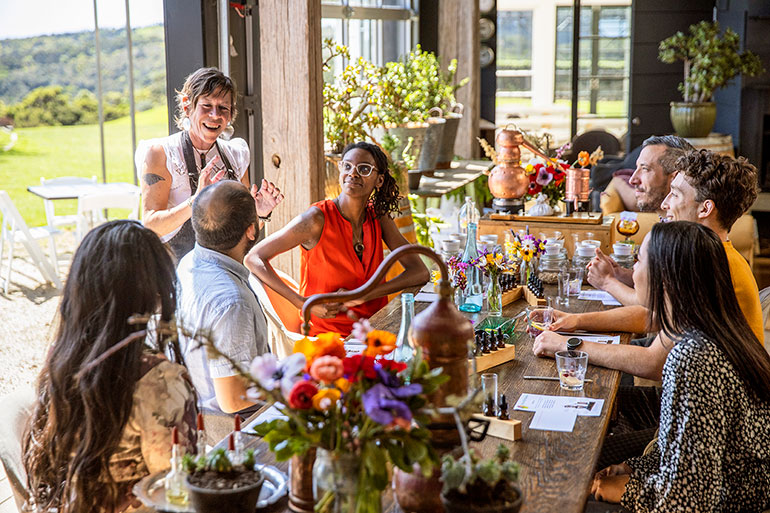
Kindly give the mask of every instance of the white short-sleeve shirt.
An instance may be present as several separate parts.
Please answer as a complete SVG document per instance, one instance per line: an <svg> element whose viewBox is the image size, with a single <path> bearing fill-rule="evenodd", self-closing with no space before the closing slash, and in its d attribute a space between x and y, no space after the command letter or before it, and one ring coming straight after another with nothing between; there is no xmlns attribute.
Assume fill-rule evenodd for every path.
<svg viewBox="0 0 770 513"><path fill-rule="evenodd" d="M192 194L190 187L187 169L185 162L182 141L182 132L178 132L170 136L140 141L135 154L135 165L141 176L144 165L146 154L153 145L161 145L166 153L166 166L172 178L172 181L167 208L172 208L186 201ZM228 141L219 138L216 145L206 152L206 161L210 162L213 157L218 154L217 145L224 152L239 180L241 180L248 168L250 160L249 148L246 141L240 138L235 138ZM161 237L162 242L167 242L179 231L180 227ZM221 157L215 168L214 174L225 168ZM200 171L200 152L196 150L194 155Z"/></svg>

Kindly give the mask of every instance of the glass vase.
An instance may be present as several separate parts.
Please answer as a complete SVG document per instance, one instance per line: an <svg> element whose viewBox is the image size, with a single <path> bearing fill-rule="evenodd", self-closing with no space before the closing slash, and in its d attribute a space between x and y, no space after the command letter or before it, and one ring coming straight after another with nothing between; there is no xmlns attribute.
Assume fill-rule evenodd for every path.
<svg viewBox="0 0 770 513"><path fill-rule="evenodd" d="M499 275L490 275L487 291L488 315L492 317L498 317L502 315L502 289L500 282Z"/></svg>
<svg viewBox="0 0 770 513"><path fill-rule="evenodd" d="M353 453L337 452L318 449L313 470L314 492L316 500L316 513L382 513L381 494L378 490L359 489L359 479L361 460L360 455Z"/></svg>

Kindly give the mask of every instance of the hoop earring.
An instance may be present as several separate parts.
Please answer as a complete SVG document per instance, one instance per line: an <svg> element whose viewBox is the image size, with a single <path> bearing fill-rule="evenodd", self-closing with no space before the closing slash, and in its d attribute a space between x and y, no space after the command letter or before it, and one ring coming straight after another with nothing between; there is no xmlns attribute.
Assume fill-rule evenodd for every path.
<svg viewBox="0 0 770 513"><path fill-rule="evenodd" d="M188 131L191 129L191 123L189 117L185 117L182 121L182 126L183 130Z"/></svg>

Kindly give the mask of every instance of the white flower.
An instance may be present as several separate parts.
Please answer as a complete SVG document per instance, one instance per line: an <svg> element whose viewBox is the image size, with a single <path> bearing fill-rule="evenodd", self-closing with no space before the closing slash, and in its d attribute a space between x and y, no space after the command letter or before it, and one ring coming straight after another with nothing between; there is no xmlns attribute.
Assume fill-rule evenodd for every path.
<svg viewBox="0 0 770 513"><path fill-rule="evenodd" d="M300 353L295 353L280 361L271 352L255 357L250 366L250 371L253 376L265 390L271 391L279 387L283 396L288 397L295 382L299 379L298 375L306 365L306 359L304 354Z"/></svg>

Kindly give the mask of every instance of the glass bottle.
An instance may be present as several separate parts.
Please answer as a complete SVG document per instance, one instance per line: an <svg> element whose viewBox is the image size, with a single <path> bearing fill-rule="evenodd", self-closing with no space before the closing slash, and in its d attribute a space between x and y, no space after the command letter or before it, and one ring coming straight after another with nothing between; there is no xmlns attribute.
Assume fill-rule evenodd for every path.
<svg viewBox="0 0 770 513"><path fill-rule="evenodd" d="M481 311L484 297L482 289L481 272L473 263L479 257L476 245L476 234L477 226L475 222L467 222L467 233L466 246L461 261L469 265L466 270L467 283L463 295L463 300L459 309L464 312L476 313Z"/></svg>
<svg viewBox="0 0 770 513"><path fill-rule="evenodd" d="M182 459L181 448L179 444L178 429L175 425L172 430L172 455L170 460L171 468L165 479L165 493L167 501L172 504L179 505L186 505L188 501L188 494L185 482L185 473L182 468Z"/></svg>
<svg viewBox="0 0 770 513"><path fill-rule="evenodd" d="M396 348L393 352L393 360L400 362L407 363L413 359L414 355L414 350L409 341L408 335L412 320L414 316L414 295L411 293L401 293L402 311L402 315L401 324L396 344Z"/></svg>
<svg viewBox="0 0 770 513"><path fill-rule="evenodd" d="M206 456L207 439L206 435L203 414L198 412L197 417L197 440L196 444L197 450L197 456Z"/></svg>
<svg viewBox="0 0 770 513"><path fill-rule="evenodd" d="M376 490L359 490L359 481L361 458L359 454L354 453L330 451L319 448L317 454L313 469L313 484L317 511L328 511L334 513L356 513L358 501L366 504L368 512L377 513L381 511L381 493Z"/></svg>
<svg viewBox="0 0 770 513"><path fill-rule="evenodd" d="M573 257L572 263L573 267L577 267L585 269L586 267L595 256L595 248L590 245L579 245Z"/></svg>
<svg viewBox="0 0 770 513"><path fill-rule="evenodd" d="M613 253L609 256L621 267L631 269L633 268L635 261L634 262L633 245L631 244L627 244L623 242L618 242L613 245Z"/></svg>
<svg viewBox="0 0 770 513"><path fill-rule="evenodd" d="M458 214L458 225L459 233L463 234L467 234L467 223L472 222L477 223L480 216L479 212L476 208L472 199L470 196L466 196L464 205L461 208Z"/></svg>
<svg viewBox="0 0 770 513"><path fill-rule="evenodd" d="M491 317L500 317L502 314L502 288L500 282L500 278L499 274L490 274L489 278L489 282L487 286L487 293L488 315Z"/></svg>

